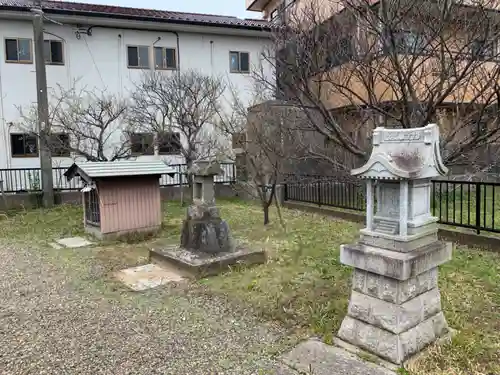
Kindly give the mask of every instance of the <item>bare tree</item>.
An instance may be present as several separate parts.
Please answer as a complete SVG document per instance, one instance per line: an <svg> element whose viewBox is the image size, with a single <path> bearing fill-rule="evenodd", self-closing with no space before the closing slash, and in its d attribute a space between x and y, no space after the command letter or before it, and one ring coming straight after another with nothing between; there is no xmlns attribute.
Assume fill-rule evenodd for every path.
<svg viewBox="0 0 500 375"><path fill-rule="evenodd" d="M280 184L284 181L292 158L296 160L303 154L294 140L293 134L297 133L293 115L294 107L282 107L280 102L267 100L259 104L262 100L270 98L261 87L256 87L256 92L251 103L246 103L241 99L236 91L232 90L233 103L229 114L220 114L219 127L233 138L233 146L238 158L242 157L245 165L241 167L246 169L246 177L238 179L239 187L252 197L258 200L263 210L263 222L265 226L271 222L269 212L273 202L276 206L281 227L286 228L281 213L280 203L278 197Z"/></svg>
<svg viewBox="0 0 500 375"><path fill-rule="evenodd" d="M500 135L498 120L500 99L500 50L497 45L500 35L500 14L495 10L497 6L495 0L482 0L471 2L467 0L415 0L334 0L322 2L321 8L315 1L306 1L284 13L283 22L274 28L274 49L267 54L268 63L274 64L278 77L276 81L258 72L255 77L262 84L274 89L280 98L290 101L304 110L306 127L313 129L326 140L320 145L309 145L310 157L327 160L336 170L348 170L364 161L369 155L371 131L376 126L408 128L420 127L432 122L440 124L445 163L452 166L471 160L487 166L492 164L477 159L480 150L486 148L495 149Z"/></svg>
<svg viewBox="0 0 500 375"><path fill-rule="evenodd" d="M186 71L179 74L168 75L161 72L146 72L137 84L132 95L133 103L131 110L136 125L148 129L157 136L156 144L160 147L168 147L173 141L183 157L188 168L190 168L195 160L217 156L223 146L220 141L220 137L215 131L214 125L222 104L223 96L226 86L223 79L219 77L206 75L195 71ZM172 133L180 133L180 145L179 138L165 137Z"/></svg>
<svg viewBox="0 0 500 375"><path fill-rule="evenodd" d="M51 92L49 104L49 116L51 133L49 146L54 156L58 156L58 152L70 153L73 158L82 157L89 161L114 161L131 157L131 142L128 133L133 131L133 126L129 119L128 102L114 95L110 95L104 92L95 93L84 89L78 90L73 87L69 89L59 86ZM19 108L21 116L21 126L32 134L37 134L37 110L35 105L28 108Z"/></svg>

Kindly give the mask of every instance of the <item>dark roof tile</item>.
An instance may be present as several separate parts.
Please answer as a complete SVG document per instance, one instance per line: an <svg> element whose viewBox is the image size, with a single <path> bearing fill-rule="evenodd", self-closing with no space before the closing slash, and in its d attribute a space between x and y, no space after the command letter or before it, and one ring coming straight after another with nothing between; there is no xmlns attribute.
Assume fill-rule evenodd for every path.
<svg viewBox="0 0 500 375"><path fill-rule="evenodd" d="M106 5L59 1L42 1L42 9L48 13L53 12L75 13L89 15L106 15L110 17L125 17L133 19L148 19L152 21L161 22L197 23L209 26L224 26L245 28L252 29L268 29L270 26L268 22L263 20L245 19L241 19L236 17L206 14L189 13L161 10L135 8ZM32 0L0 0L0 8L17 8L20 10L27 10L33 6Z"/></svg>

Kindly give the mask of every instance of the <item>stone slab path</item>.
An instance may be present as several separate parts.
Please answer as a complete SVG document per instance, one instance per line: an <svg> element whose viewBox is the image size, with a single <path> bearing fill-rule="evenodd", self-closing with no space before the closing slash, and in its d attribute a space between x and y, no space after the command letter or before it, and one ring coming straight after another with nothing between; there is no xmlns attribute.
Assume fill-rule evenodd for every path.
<svg viewBox="0 0 500 375"><path fill-rule="evenodd" d="M92 261L89 252L75 252L68 249L37 250L31 246L22 247L0 244L0 349L0 371L2 375L41 374L144 374L207 375L211 374L262 375L266 374L299 375L290 365L308 374L304 345L277 360L275 355L290 348L290 333L283 328L260 320L250 313L237 309L224 300L183 289L179 285L171 284L139 293L117 286L106 280L102 269ZM320 366L313 365L314 375L347 373L321 359L322 353L314 343L312 349ZM349 374L383 375L387 373L366 370ZM349 360L334 350L335 362Z"/></svg>
<svg viewBox="0 0 500 375"><path fill-rule="evenodd" d="M302 374L321 375L395 375L395 373L387 369L376 364L364 361L357 356L341 348L333 346L327 345L315 339L311 339L301 343L289 352L280 357L279 360L286 365L297 370Z"/></svg>

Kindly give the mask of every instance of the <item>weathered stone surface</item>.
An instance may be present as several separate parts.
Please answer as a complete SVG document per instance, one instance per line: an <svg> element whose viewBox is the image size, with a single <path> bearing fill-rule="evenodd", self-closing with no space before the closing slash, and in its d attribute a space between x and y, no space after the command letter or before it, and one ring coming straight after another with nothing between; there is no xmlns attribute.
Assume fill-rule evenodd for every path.
<svg viewBox="0 0 500 375"><path fill-rule="evenodd" d="M69 238L65 238L57 240L56 239L56 243L65 247L72 248L77 248L84 247L92 245L92 243L86 239L82 237L71 237Z"/></svg>
<svg viewBox="0 0 500 375"><path fill-rule="evenodd" d="M217 253L234 251L235 247L231 238L230 231L228 224L220 218L217 207L204 204L194 204L188 208L187 219L184 221L181 236L181 247L195 251L199 251L207 253Z"/></svg>
<svg viewBox="0 0 500 375"><path fill-rule="evenodd" d="M376 364L364 361L355 355L341 348L325 344L317 340L312 339L301 343L292 350L281 357L280 360L289 366L298 370L301 374L322 375L395 375L395 373L387 369Z"/></svg>
<svg viewBox="0 0 500 375"><path fill-rule="evenodd" d="M448 324L442 312L439 313L424 321L417 326L401 334L400 339L402 358L405 360L414 354L420 351L429 344L435 341L449 332Z"/></svg>
<svg viewBox="0 0 500 375"><path fill-rule="evenodd" d="M201 203L199 204L194 204L188 207L187 212L187 220L207 220L220 218L220 215L218 207L211 205Z"/></svg>
<svg viewBox="0 0 500 375"><path fill-rule="evenodd" d="M398 334L408 330L417 325L424 320L436 314L441 311L441 302L439 290L435 288L416 297L403 304L397 304L385 301L354 291L352 293L348 310L348 315L356 319L381 328L393 333Z"/></svg>
<svg viewBox="0 0 500 375"><path fill-rule="evenodd" d="M359 269L355 269L353 273L353 290L379 299L384 301L401 304L409 300L438 286L438 269L434 268L419 275L410 278L404 281L401 281Z"/></svg>
<svg viewBox="0 0 500 375"><path fill-rule="evenodd" d="M184 276L177 269L170 267L160 267L154 264L148 264L121 270L115 273L115 277L134 291L142 291L160 286L172 282L180 282L184 280Z"/></svg>
<svg viewBox="0 0 500 375"><path fill-rule="evenodd" d="M418 325L405 332L399 334L395 334L370 324L361 321L348 316L344 319L338 334L341 339L375 354L396 364L401 364L412 355L415 354L440 337L447 333L448 329L446 321L442 312L439 313L422 322Z"/></svg>
<svg viewBox="0 0 500 375"><path fill-rule="evenodd" d="M215 275L228 270L233 266L239 265L243 265L247 266L257 264L261 264L266 262L266 254L264 250L260 249L253 249L240 246L235 248L235 250L231 252L212 254L192 250L173 245L168 246L156 245L151 248L149 252L149 258L151 263L169 267L173 266L186 272L191 276L198 278Z"/></svg>
<svg viewBox="0 0 500 375"><path fill-rule="evenodd" d="M199 160L194 163L192 167L188 171L188 173L198 176L213 176L223 174L223 170L221 168L219 163L207 160Z"/></svg>
<svg viewBox="0 0 500 375"><path fill-rule="evenodd" d="M384 234L373 232L368 232L362 229L359 242L366 245L401 252L408 252L416 250L422 247L427 246L437 241L438 241L437 228L435 229L429 229L429 232L422 232L422 234L416 235L409 235L403 239L398 236L382 235Z"/></svg>
<svg viewBox="0 0 500 375"><path fill-rule="evenodd" d="M340 259L343 264L374 273L403 281L436 267L450 260L452 252L452 243L437 242L430 245L409 253L402 253L373 247L362 244L341 245Z"/></svg>

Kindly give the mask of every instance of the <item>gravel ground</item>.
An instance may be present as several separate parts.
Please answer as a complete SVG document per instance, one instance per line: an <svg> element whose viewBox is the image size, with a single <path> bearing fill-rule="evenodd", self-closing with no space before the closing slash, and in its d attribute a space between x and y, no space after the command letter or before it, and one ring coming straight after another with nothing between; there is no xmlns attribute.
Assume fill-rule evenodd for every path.
<svg viewBox="0 0 500 375"><path fill-rule="evenodd" d="M99 273L99 269L85 263L84 258L76 258L71 261L39 250L0 244L0 374L190 374L275 374L278 366L271 358L272 354L288 345L287 334L283 328L260 321L254 316L234 308L227 301L173 286L144 293L125 292L111 288Z"/></svg>

